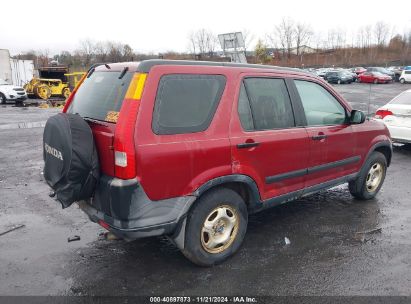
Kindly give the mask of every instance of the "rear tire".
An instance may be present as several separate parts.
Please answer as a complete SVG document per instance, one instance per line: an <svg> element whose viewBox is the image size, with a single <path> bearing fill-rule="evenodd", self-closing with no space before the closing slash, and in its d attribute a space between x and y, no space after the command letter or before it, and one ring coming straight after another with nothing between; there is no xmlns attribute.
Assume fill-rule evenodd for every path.
<svg viewBox="0 0 411 304"><path fill-rule="evenodd" d="M196 203L189 213L187 219L187 224L185 232L185 245L182 251L187 258L194 263L200 266L211 266L222 262L233 255L240 247L246 232L248 220L248 215L247 208L241 196L234 191L226 188L218 188L204 194Z"/></svg>
<svg viewBox="0 0 411 304"><path fill-rule="evenodd" d="M405 84L405 79L403 78L401 78L400 81L401 84Z"/></svg>
<svg viewBox="0 0 411 304"><path fill-rule="evenodd" d="M378 84L378 80L376 78L373 82L374 84Z"/></svg>
<svg viewBox="0 0 411 304"><path fill-rule="evenodd" d="M352 195L357 199L362 200L369 200L375 197L381 188L385 179L387 167L387 161L384 155L380 152L374 151L369 157L364 164L360 172L358 177L354 180L349 182L349 190Z"/></svg>

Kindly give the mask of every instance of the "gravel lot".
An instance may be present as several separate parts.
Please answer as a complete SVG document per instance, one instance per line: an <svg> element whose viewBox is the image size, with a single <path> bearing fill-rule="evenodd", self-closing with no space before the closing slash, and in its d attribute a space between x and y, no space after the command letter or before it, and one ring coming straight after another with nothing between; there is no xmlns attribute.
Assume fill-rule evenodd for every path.
<svg viewBox="0 0 411 304"><path fill-rule="evenodd" d="M410 208L411 184L411 150L397 146L382 190L374 201L360 202L351 198L346 186L337 187L295 202L277 207L251 217L244 245L238 254L224 264L211 268L200 268L193 265L164 238L143 239L130 243L122 241L108 241L98 235L104 230L92 222L75 206L62 211L60 205L48 196L49 190L43 181L41 143L44 120L60 110L30 107L22 108L0 105L0 233L16 225L25 224L23 228L0 236L0 295L236 295L411 295L411 212ZM352 84L334 86L355 108L371 112L411 85L393 84L383 85ZM381 227L381 232L366 234L362 238L355 232L372 230ZM66 238L79 234L82 240L68 243ZM284 245L284 237L289 237L291 245Z"/></svg>

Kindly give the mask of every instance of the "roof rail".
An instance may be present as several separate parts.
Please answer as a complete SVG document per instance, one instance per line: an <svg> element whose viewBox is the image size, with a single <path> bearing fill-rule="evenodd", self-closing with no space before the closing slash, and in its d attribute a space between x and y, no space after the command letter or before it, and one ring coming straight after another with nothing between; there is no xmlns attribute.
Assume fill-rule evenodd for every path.
<svg viewBox="0 0 411 304"><path fill-rule="evenodd" d="M148 59L150 60L145 60L140 63L138 67L138 71L144 73L148 73L153 66L160 65L180 65L203 66L217 66L236 67L251 68L264 69L268 69L282 71L305 72L301 70L296 68L281 67L266 65L251 64L233 63L222 62L202 61L171 60L153 59Z"/></svg>

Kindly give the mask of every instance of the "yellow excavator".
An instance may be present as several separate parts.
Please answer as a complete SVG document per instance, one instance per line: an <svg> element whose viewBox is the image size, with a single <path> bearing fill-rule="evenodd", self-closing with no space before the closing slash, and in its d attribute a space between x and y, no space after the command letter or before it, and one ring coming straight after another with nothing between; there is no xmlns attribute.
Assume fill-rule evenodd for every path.
<svg viewBox="0 0 411 304"><path fill-rule="evenodd" d="M24 87L27 93L30 98L40 98L46 100L50 99L52 97L62 97L65 99L67 99L73 89L77 84L85 73L83 72L79 72L69 73L68 67L60 66L52 66L48 67L42 67L38 69L39 73L39 78L34 78L28 83Z"/></svg>

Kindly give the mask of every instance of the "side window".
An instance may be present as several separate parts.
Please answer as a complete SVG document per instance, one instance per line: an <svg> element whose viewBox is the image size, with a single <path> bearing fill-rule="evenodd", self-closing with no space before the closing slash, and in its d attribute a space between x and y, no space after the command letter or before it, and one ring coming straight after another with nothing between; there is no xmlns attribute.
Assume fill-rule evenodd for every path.
<svg viewBox="0 0 411 304"><path fill-rule="evenodd" d="M285 83L283 79L259 78L246 78L241 89L238 108L241 124L246 131L257 130L265 130L287 128L294 127L295 125L291 103Z"/></svg>
<svg viewBox="0 0 411 304"><path fill-rule="evenodd" d="M152 129L155 134L176 134L200 132L206 130L210 124L220 101L225 86L226 80L224 76L218 75L182 74L171 74L161 77L156 98L153 116Z"/></svg>
<svg viewBox="0 0 411 304"><path fill-rule="evenodd" d="M308 125L310 126L321 125L335 125L344 124L346 120L346 113L344 108L333 95L320 85L312 82L296 80L295 81L296 86L301 99Z"/></svg>

